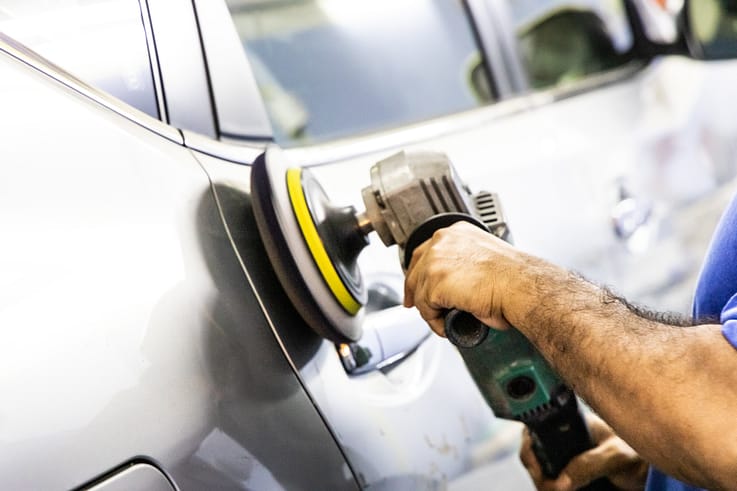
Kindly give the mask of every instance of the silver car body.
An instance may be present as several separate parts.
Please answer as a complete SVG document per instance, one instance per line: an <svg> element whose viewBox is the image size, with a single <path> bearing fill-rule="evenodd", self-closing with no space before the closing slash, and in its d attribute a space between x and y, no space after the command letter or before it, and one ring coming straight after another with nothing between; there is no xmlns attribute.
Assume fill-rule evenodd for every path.
<svg viewBox="0 0 737 491"><path fill-rule="evenodd" d="M7 336L0 349L4 409L0 410L0 479L6 488L66 488L89 485L134 487L130 478L185 489L340 489L344 488L413 489L533 489L515 456L520 427L495 419L483 402L453 347L431 335L416 314L396 306L367 316L366 334L396 344L386 367L355 376L346 372L333 345L309 331L277 283L250 214L250 164L266 147L272 131L254 79L223 2L191 2L147 1L143 5L143 29L152 48L159 121L89 86L7 38L0 45L0 91L3 135L0 210L4 230L0 314ZM334 201L358 205L370 164L404 147L446 152L472 188L500 192L518 246L563 264L653 307L687 311L693 282L713 225L734 188L736 123L725 103L737 89L737 70L732 62L708 64L669 57L596 76L575 87L517 95L519 68L507 52L499 71L503 100L485 107L368 135L284 151L296 165L310 165ZM401 273L395 251L374 241L360 259L367 282L401 292ZM242 142L218 136L222 128L238 128L260 138ZM486 50L505 50L498 31L479 33ZM496 15L495 2L470 2L476 15Z"/></svg>

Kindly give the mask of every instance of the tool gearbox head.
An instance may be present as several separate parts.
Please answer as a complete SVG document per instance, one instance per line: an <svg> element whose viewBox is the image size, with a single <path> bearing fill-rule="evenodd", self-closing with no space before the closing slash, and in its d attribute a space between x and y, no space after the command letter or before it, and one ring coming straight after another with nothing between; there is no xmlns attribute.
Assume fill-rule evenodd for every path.
<svg viewBox="0 0 737 491"><path fill-rule="evenodd" d="M402 151L375 164L371 169L371 185L361 191L366 210L365 216L386 246L398 244L401 256L411 235L424 223L434 217L446 214L465 215L479 220L494 234L506 240L509 233L496 194L484 192L473 195L457 174L449 159L445 154L433 152L417 152L409 153Z"/></svg>

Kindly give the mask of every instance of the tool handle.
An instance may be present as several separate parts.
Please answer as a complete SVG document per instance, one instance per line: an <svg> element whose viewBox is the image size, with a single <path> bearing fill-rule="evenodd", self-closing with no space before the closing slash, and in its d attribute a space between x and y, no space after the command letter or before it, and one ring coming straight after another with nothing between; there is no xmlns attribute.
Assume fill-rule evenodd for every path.
<svg viewBox="0 0 737 491"><path fill-rule="evenodd" d="M579 410L577 401L573 392L568 387L563 387L553 398L551 408L536 416L531 416L524 419L532 438L532 448L542 468L544 475L549 478L556 478L560 473L573 458L583 452L593 448L594 444L592 440L583 416ZM617 489L607 478L599 478L581 489L588 491L608 491Z"/></svg>
<svg viewBox="0 0 737 491"><path fill-rule="evenodd" d="M476 226L485 231L491 233L484 223L474 216L464 213L452 213L443 213L432 216L415 228L409 236L404 246L404 253L403 268L409 268L414 250L433 236L436 231L458 222L466 222ZM445 333L449 340L455 345L462 348L472 348L481 344L487 337L489 328L479 321L471 314L454 309L450 309L445 317Z"/></svg>
<svg viewBox="0 0 737 491"><path fill-rule="evenodd" d="M549 478L556 478L571 460L581 453L594 447L592 440L583 416L579 410L577 400L572 390L562 384L553 394L548 404L538 410L533 410L520 419L528 426L533 442L533 450L542 468L544 475ZM450 342L462 349L470 349L481 345L489 335L489 327L482 323L474 316L468 312L452 309L445 315L445 334ZM614 491L618 489L606 478L599 478L581 489L585 491Z"/></svg>
<svg viewBox="0 0 737 491"><path fill-rule="evenodd" d="M569 455L571 442L567 438L571 437L570 432L577 430L572 430L558 436L560 438L547 435L547 440L544 442L537 440L533 437L533 451L541 465L547 478L556 478L571 459L579 454ZM609 479L601 477L579 489L579 491L615 491L619 489L608 480ZM551 460L550 455L562 457L563 456L569 457L568 461L564 462L555 458ZM585 450L587 450L594 447L592 445Z"/></svg>
<svg viewBox="0 0 737 491"><path fill-rule="evenodd" d="M487 338L489 331L489 327L479 321L476 317L469 313L455 309L452 309L446 314L444 324L445 330L445 334L449 341L456 346L461 348L468 349L473 348L481 344Z"/></svg>

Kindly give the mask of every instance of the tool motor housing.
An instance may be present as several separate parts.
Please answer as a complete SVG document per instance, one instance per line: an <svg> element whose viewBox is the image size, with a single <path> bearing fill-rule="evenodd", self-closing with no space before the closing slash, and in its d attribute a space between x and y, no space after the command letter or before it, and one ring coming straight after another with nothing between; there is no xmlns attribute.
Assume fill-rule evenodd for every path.
<svg viewBox="0 0 737 491"><path fill-rule="evenodd" d="M460 178L446 155L432 152L400 152L375 164L370 171L371 185L362 190L362 197L366 210L362 218L368 222L386 246L397 244L401 257L411 235L424 223L436 216L446 214L461 214L477 218L493 233L504 240L508 239L508 231L497 195L483 191L473 195Z"/></svg>

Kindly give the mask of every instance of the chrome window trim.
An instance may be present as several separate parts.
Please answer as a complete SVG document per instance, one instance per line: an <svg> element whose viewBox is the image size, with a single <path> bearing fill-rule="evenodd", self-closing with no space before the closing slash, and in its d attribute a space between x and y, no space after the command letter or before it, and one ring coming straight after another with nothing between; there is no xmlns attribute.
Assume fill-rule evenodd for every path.
<svg viewBox="0 0 737 491"><path fill-rule="evenodd" d="M494 120L498 118L528 110L532 105L528 96L451 115L428 120L399 128L390 128L380 132L357 136L309 146L293 147L283 150L304 166L312 166L328 164L385 150L397 149L403 146L428 140L462 131ZM270 143L259 140L251 141L239 138L223 138L217 140L185 130L183 133L186 146L211 156L237 163L251 163L258 154L264 151ZM547 102L552 102L554 98L547 96Z"/></svg>
<svg viewBox="0 0 737 491"><path fill-rule="evenodd" d="M209 73L219 134L227 137L249 139L271 140L273 136L272 126L252 69L225 1L201 0L192 0L199 24L201 38Z"/></svg>
<svg viewBox="0 0 737 491"><path fill-rule="evenodd" d="M528 98L542 92L549 94L552 98L552 102L563 100L577 95L584 94L598 88L602 88L619 82L634 76L650 65L644 60L634 59L616 68L590 75L566 85L561 85L541 90L536 90L527 94Z"/></svg>
<svg viewBox="0 0 737 491"><path fill-rule="evenodd" d="M250 164L262 153L266 150L267 145L271 143L259 139L252 142L245 140L230 140L222 141L187 130L182 130L184 141L184 145L191 149L213 157L239 164Z"/></svg>
<svg viewBox="0 0 737 491"><path fill-rule="evenodd" d="M175 143L183 145L184 139L178 130L112 96L107 93L89 85L68 72L39 55L31 49L0 32L0 50L24 64L64 85L74 91L88 98L120 115L134 123L151 131Z"/></svg>
<svg viewBox="0 0 737 491"><path fill-rule="evenodd" d="M147 0L148 13L157 56L169 124L181 129L194 131L213 137L217 136L217 129L208 76L196 15L191 1Z"/></svg>

